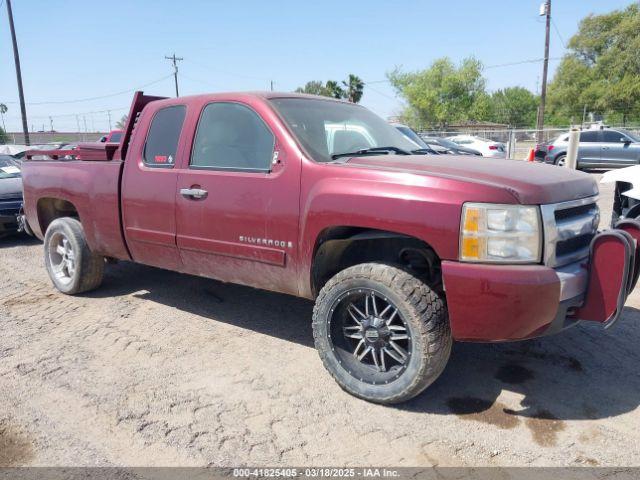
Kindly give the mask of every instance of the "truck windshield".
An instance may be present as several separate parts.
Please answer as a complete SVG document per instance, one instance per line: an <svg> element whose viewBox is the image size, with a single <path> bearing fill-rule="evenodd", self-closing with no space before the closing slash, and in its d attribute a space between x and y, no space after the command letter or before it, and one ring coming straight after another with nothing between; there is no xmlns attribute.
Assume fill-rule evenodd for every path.
<svg viewBox="0 0 640 480"><path fill-rule="evenodd" d="M419 147L382 119L365 108L358 105L321 99L297 98L275 98L270 101L280 113L302 146L316 162L330 162L336 157L349 152L356 152L360 150L369 150L368 154L385 155L393 152L390 148L398 150L411 151ZM384 147L377 151L372 151L378 147Z"/></svg>

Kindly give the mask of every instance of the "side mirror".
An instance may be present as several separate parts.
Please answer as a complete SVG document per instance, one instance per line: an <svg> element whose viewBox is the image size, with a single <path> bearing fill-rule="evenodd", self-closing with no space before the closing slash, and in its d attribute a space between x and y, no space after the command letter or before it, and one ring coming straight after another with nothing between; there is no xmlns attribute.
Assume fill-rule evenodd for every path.
<svg viewBox="0 0 640 480"><path fill-rule="evenodd" d="M620 142L624 143L625 145L629 145L631 142L630 138L622 137L620 139Z"/></svg>

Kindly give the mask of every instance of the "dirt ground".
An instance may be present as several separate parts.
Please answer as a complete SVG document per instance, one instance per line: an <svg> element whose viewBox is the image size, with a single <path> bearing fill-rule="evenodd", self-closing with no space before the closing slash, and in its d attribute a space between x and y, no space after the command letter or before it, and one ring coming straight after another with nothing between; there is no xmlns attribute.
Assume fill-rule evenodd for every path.
<svg viewBox="0 0 640 480"><path fill-rule="evenodd" d="M53 290L43 266L42 247L36 240L22 237L0 240L0 465L93 466L97 465L336 466L415 466L640 465L640 291L632 293L620 323L606 332L597 325L579 326L554 337L502 345L456 344L449 364L440 380L412 402L391 408L370 404L345 394L325 372L311 342L311 303L299 299L126 263L110 266L102 289L84 296L68 297ZM602 225L607 225L612 193L609 188L601 195Z"/></svg>

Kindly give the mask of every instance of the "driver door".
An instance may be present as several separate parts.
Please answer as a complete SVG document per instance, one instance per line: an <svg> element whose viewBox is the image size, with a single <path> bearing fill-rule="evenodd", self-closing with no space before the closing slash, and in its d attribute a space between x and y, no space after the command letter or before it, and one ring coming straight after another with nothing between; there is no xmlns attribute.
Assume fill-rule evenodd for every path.
<svg viewBox="0 0 640 480"><path fill-rule="evenodd" d="M297 256L297 249L301 160L290 154L284 144L251 105L228 101L217 101L203 105L193 141L190 156L178 176L176 198L177 244L185 271L194 274L275 291L297 294L298 288L294 260Z"/></svg>

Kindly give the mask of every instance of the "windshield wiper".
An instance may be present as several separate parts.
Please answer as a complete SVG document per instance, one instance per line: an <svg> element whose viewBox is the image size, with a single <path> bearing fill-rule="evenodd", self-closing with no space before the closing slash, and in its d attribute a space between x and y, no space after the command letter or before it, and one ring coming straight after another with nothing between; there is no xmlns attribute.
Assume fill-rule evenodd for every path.
<svg viewBox="0 0 640 480"><path fill-rule="evenodd" d="M391 146L386 146L382 147L375 147L364 149L359 150L352 152L341 153L337 154L334 154L330 157L334 160L343 157L347 157L372 155L381 154L385 152L393 152L397 154L404 155L410 155L410 152L397 147Z"/></svg>
<svg viewBox="0 0 640 480"><path fill-rule="evenodd" d="M435 150L426 148L422 148L413 150L412 151L411 153L416 154L437 154L437 152Z"/></svg>

